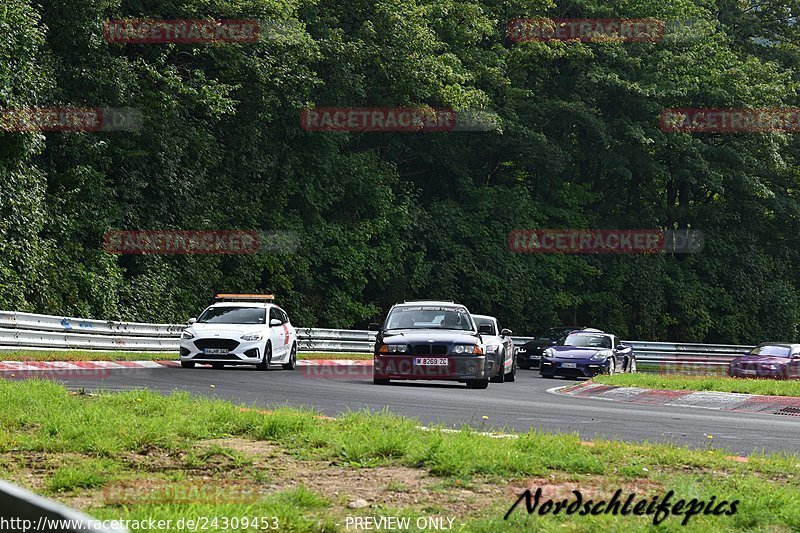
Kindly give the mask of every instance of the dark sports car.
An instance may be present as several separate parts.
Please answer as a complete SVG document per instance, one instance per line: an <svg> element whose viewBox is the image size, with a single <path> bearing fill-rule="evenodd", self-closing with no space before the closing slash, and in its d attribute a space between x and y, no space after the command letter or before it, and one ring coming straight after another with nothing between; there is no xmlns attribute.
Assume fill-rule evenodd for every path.
<svg viewBox="0 0 800 533"><path fill-rule="evenodd" d="M763 343L751 350L747 355L733 359L730 364L729 376L736 377L787 379L800 378L800 344Z"/></svg>
<svg viewBox="0 0 800 533"><path fill-rule="evenodd" d="M534 339L523 344L516 350L517 366L522 369L539 368L541 357L546 348L557 345L560 341L570 333L580 330L585 328L578 326L564 326L560 327L554 327L549 329Z"/></svg>
<svg viewBox="0 0 800 533"><path fill-rule="evenodd" d="M420 301L393 305L382 327L370 323L370 328L378 331L374 351L373 375L375 384L387 385L392 380L448 380L466 383L469 388L485 389L488 385L489 378L496 373L494 357L488 358L485 353L483 340L469 311L462 305L451 302Z"/></svg>
<svg viewBox="0 0 800 533"><path fill-rule="evenodd" d="M545 349L541 360L540 373L542 377L551 378L557 376L576 378L581 377L592 377L598 374L613 374L617 372L636 372L636 360L631 347L622 344L616 335L589 328L571 333L558 345Z"/></svg>

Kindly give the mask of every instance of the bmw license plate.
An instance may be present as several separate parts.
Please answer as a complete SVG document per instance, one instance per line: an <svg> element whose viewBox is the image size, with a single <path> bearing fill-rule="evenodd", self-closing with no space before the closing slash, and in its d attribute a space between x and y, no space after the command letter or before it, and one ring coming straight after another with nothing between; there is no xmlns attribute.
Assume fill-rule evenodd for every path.
<svg viewBox="0 0 800 533"><path fill-rule="evenodd" d="M449 362L448 358L415 358L414 363L415 366L448 366Z"/></svg>
<svg viewBox="0 0 800 533"><path fill-rule="evenodd" d="M230 352L229 351L228 349L218 349L208 348L203 351L204 355L226 355Z"/></svg>
<svg viewBox="0 0 800 533"><path fill-rule="evenodd" d="M576 363L562 363L561 367L562 366L564 368L576 368Z"/></svg>

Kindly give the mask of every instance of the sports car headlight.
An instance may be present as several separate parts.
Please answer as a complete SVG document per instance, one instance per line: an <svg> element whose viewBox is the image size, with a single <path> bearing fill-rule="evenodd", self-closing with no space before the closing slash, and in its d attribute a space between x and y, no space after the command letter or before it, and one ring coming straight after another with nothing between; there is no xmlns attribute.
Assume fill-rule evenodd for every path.
<svg viewBox="0 0 800 533"><path fill-rule="evenodd" d="M604 360L611 355L610 352L598 352L592 356L591 359L593 361L600 361Z"/></svg>
<svg viewBox="0 0 800 533"><path fill-rule="evenodd" d="M246 341L257 341L262 339L262 334L247 334L242 336L241 335L240 339Z"/></svg>
<svg viewBox="0 0 800 533"><path fill-rule="evenodd" d="M385 345L385 344L380 347L379 352L382 353L408 353L408 345L403 344L393 345Z"/></svg>
<svg viewBox="0 0 800 533"><path fill-rule="evenodd" d="M484 354L483 350L480 346L476 345L455 345L453 349L453 354Z"/></svg>
<svg viewBox="0 0 800 533"><path fill-rule="evenodd" d="M543 358L553 358L555 354L553 350L549 348L543 351Z"/></svg>
<svg viewBox="0 0 800 533"><path fill-rule="evenodd" d="M497 353L499 346L497 345L487 345L486 348L486 353L489 354L493 354Z"/></svg>
<svg viewBox="0 0 800 533"><path fill-rule="evenodd" d="M187 330L184 330L182 333L181 338L187 340L192 339L196 336L193 333Z"/></svg>

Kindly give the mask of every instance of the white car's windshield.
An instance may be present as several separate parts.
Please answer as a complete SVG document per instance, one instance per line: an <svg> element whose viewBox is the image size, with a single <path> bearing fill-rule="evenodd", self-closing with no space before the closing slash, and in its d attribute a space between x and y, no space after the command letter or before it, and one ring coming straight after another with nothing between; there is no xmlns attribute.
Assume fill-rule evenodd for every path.
<svg viewBox="0 0 800 533"><path fill-rule="evenodd" d="M243 307L210 307L203 312L196 322L201 323L228 324L266 324L266 309L261 308Z"/></svg>
<svg viewBox="0 0 800 533"><path fill-rule="evenodd" d="M567 346L604 348L611 348L611 340L608 336L602 335L580 334L571 334L564 340L563 344Z"/></svg>
<svg viewBox="0 0 800 533"><path fill-rule="evenodd" d="M474 318L477 327L479 330L481 326L488 325L490 326L491 330L488 335L497 335L497 331L493 320L480 318Z"/></svg>
<svg viewBox="0 0 800 533"><path fill-rule="evenodd" d="M386 321L386 329L441 329L475 331L475 327L467 310L462 307L424 306L401 306L391 311Z"/></svg>

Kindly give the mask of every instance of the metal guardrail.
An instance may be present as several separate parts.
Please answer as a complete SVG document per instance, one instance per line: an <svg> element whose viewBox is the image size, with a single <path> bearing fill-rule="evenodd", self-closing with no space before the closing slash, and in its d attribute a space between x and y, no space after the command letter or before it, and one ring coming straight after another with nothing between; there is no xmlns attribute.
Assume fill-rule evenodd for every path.
<svg viewBox="0 0 800 533"><path fill-rule="evenodd" d="M61 533L79 532L84 533L127 533L127 529L112 529L104 526L111 525L110 521L103 522L89 517L53 501L46 499L7 482L0 480L0 531L43 531Z"/></svg>
<svg viewBox="0 0 800 533"><path fill-rule="evenodd" d="M179 348L179 334L187 326L180 324L156 324L107 321L14 312L0 311L0 350L17 349L65 349L133 351L177 352ZM733 357L747 353L753 346L655 342L649 341L622 341L632 347L638 362L678 371L702 368L723 369ZM376 333L371 331L312 328L297 328L299 351L306 352L372 353ZM534 337L512 336L514 343L518 347Z"/></svg>

